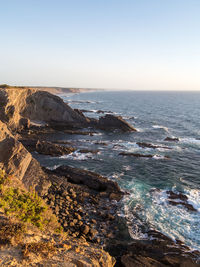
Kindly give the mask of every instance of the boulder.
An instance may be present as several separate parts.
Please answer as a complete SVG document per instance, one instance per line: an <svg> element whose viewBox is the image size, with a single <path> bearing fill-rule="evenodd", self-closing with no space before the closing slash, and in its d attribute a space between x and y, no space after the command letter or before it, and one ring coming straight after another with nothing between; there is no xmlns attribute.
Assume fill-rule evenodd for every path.
<svg viewBox="0 0 200 267"><path fill-rule="evenodd" d="M97 125L100 129L104 130L117 129L121 130L125 132L132 131L138 131L135 128L128 123L120 116L116 116L108 114L103 117L100 117L98 122Z"/></svg>

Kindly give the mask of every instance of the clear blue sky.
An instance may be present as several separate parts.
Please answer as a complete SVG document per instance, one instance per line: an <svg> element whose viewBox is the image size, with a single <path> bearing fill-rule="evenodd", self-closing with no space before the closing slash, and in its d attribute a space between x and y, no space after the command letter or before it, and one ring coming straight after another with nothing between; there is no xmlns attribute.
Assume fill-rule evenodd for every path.
<svg viewBox="0 0 200 267"><path fill-rule="evenodd" d="M0 0L0 83L4 83L20 85L38 85L97 88L107 88L145 90L200 90L200 0Z"/></svg>

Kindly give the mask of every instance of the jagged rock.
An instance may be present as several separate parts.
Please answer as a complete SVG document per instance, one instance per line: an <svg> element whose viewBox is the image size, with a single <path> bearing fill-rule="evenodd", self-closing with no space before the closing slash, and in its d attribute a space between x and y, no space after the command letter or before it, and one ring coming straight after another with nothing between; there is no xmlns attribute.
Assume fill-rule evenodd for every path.
<svg viewBox="0 0 200 267"><path fill-rule="evenodd" d="M120 116L116 116L108 114L103 117L100 117L97 125L99 128L104 130L117 129L127 132L128 131L137 131L134 127L129 124Z"/></svg>

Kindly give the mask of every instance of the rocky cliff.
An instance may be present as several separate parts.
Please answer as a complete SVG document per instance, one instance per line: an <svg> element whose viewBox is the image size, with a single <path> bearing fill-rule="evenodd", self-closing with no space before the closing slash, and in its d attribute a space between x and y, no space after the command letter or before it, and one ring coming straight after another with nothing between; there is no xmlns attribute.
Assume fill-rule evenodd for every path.
<svg viewBox="0 0 200 267"><path fill-rule="evenodd" d="M0 121L0 168L5 170L9 175L13 175L17 177L24 184L27 189L30 187L35 188L40 194L44 194L48 189L50 183L46 174L42 170L39 163L35 160L32 156L24 147L12 134L8 129L5 123Z"/></svg>
<svg viewBox="0 0 200 267"><path fill-rule="evenodd" d="M0 89L0 105L1 103L0 118L1 120L7 123L12 130L27 127L31 121L36 121L42 124L48 124L65 127L81 127L87 125L88 121L86 117L82 116L75 111L71 108L60 98L47 92L42 91L38 91L34 89L11 89Z"/></svg>
<svg viewBox="0 0 200 267"><path fill-rule="evenodd" d="M33 192L37 191L42 196L47 195L47 192L52 183L47 174L45 174L40 165L9 130L6 124L0 121L0 213L0 266L44 266L85 266L90 267L94 266L109 267L113 267L116 261L111 256L96 245L83 241L86 239L73 239L64 234L60 234L56 233L51 221L48 217L43 219L42 202ZM36 227L35 222L38 219L49 225L46 229ZM5 183L4 173L2 170L9 174L9 180ZM48 216L53 213L48 206L45 210ZM35 212L35 218L31 215ZM35 201L35 206L32 205Z"/></svg>

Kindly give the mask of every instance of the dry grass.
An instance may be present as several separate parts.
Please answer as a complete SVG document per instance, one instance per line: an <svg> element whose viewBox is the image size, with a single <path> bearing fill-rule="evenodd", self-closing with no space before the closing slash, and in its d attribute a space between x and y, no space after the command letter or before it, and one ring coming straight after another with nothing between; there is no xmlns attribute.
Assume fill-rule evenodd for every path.
<svg viewBox="0 0 200 267"><path fill-rule="evenodd" d="M56 248L53 243L49 242L45 242L41 241L42 242L34 243L25 244L22 249L22 253L24 258L30 257L28 256L33 253L34 254L39 255L43 257L48 257L56 252Z"/></svg>
<svg viewBox="0 0 200 267"><path fill-rule="evenodd" d="M13 223L9 221L1 221L0 224L0 245L11 244L15 243L19 243L20 242L23 235L26 230L25 225L21 223Z"/></svg>

